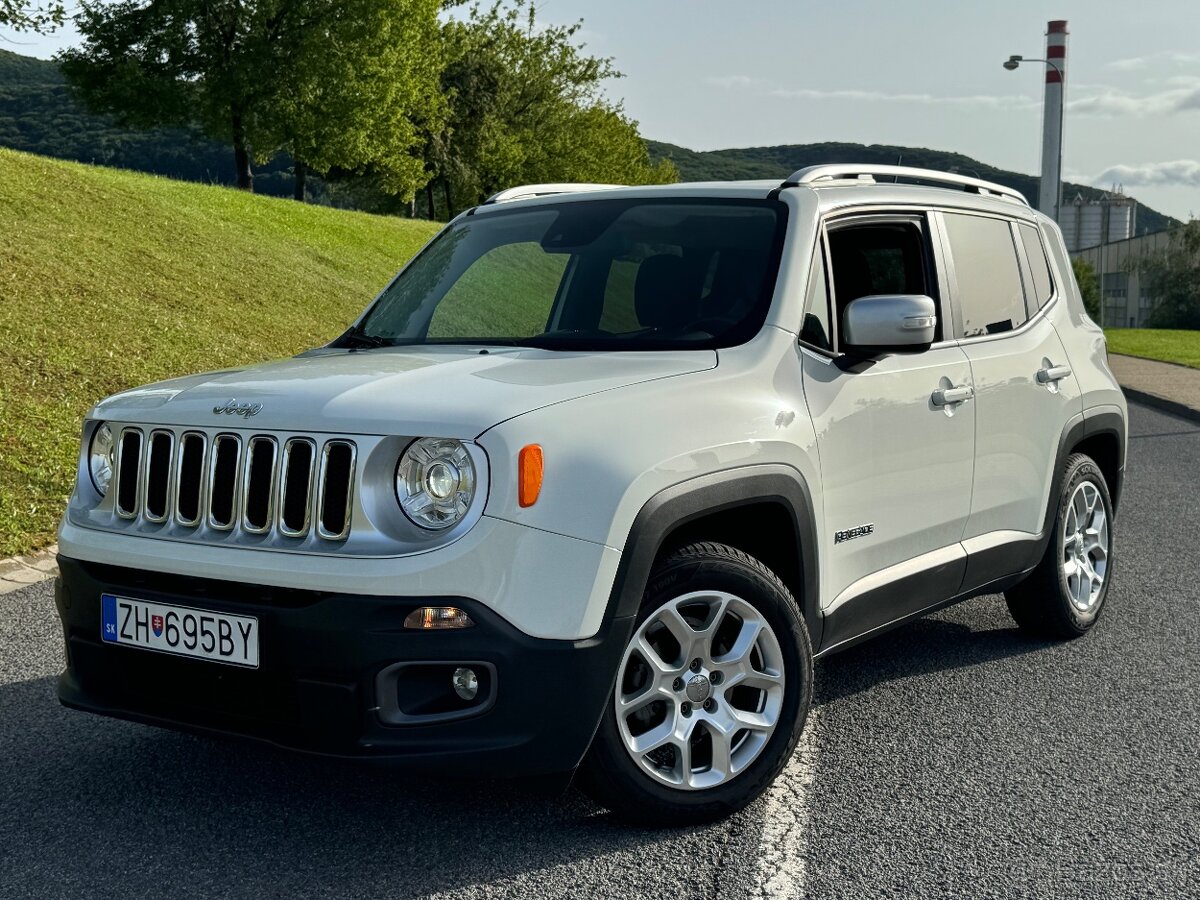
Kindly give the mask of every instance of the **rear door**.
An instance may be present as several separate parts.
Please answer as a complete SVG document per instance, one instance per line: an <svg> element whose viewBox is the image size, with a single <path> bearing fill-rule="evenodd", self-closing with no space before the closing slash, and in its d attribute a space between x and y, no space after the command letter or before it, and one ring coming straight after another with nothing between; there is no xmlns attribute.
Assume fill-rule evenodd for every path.
<svg viewBox="0 0 1200 900"><path fill-rule="evenodd" d="M952 296L955 302L956 336L969 362L975 391L976 456L971 508L964 535L964 546L971 558L966 583L974 588L1026 565L1020 548L1032 550L1043 525L1062 428L1079 409L1080 393L1060 339L1044 310L1054 292L1037 230L1003 217L948 211L940 215ZM1026 248L1037 253L1031 260Z"/></svg>
<svg viewBox="0 0 1200 900"><path fill-rule="evenodd" d="M925 352L896 354L851 366L837 356L841 316L850 300L872 294L925 294L939 302L944 290L935 267L929 222L921 215L854 216L829 222L827 242L816 260L801 335L804 393L816 431L829 551L822 568L826 647L937 603L958 591L965 564L960 540L969 514L975 437L975 408L970 399L970 365L939 305L943 338ZM939 405L933 395L953 390L964 399Z"/></svg>

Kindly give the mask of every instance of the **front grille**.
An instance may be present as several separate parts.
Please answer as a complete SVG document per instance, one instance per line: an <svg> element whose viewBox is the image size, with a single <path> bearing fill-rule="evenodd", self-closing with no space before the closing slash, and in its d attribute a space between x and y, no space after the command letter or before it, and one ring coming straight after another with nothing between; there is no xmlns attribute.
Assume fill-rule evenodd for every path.
<svg viewBox="0 0 1200 900"><path fill-rule="evenodd" d="M121 430L116 462L114 509L120 518L157 525L168 524L197 532L207 529L220 534L275 535L301 542L313 532L321 541L342 542L348 538L352 520L356 456L355 443L338 438L321 441L305 437L290 437L282 443L273 435L220 433L210 439L201 432L157 428L144 431L131 425Z"/></svg>

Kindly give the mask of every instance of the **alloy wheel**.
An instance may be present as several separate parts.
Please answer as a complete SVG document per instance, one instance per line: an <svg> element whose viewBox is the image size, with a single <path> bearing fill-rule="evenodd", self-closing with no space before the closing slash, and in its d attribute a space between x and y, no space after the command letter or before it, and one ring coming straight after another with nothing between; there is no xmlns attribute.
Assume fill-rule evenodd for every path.
<svg viewBox="0 0 1200 900"><path fill-rule="evenodd" d="M1062 567L1071 604L1080 612L1087 612L1097 603L1103 588L1108 567L1109 549L1109 535L1108 518L1103 500L1097 487L1091 481L1083 481L1074 490L1064 517Z"/></svg>
<svg viewBox="0 0 1200 900"><path fill-rule="evenodd" d="M685 594L664 604L640 624L622 658L614 701L618 727L624 746L641 769L665 785L682 790L700 790L719 786L746 769L762 752L780 720L785 683L784 663L779 641L769 623L748 601L721 591L704 591Z"/></svg>

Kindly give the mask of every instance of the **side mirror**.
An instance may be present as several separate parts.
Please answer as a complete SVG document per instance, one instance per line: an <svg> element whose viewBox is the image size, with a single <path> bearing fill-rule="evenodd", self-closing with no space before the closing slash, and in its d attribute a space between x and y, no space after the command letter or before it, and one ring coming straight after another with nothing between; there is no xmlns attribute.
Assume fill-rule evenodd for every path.
<svg viewBox="0 0 1200 900"><path fill-rule="evenodd" d="M871 352L920 352L928 349L934 340L937 322L936 305L932 298L922 295L871 295L855 299L847 305L843 314L843 337L848 349Z"/></svg>

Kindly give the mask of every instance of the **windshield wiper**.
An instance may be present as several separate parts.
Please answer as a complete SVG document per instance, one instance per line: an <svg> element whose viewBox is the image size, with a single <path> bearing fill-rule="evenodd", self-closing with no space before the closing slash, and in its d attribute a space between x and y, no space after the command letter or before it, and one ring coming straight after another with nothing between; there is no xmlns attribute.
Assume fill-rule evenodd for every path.
<svg viewBox="0 0 1200 900"><path fill-rule="evenodd" d="M349 350L372 349L391 345L391 341L386 338L364 333L359 326L352 326L335 341L335 346Z"/></svg>

